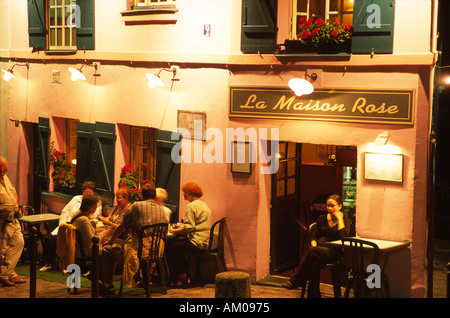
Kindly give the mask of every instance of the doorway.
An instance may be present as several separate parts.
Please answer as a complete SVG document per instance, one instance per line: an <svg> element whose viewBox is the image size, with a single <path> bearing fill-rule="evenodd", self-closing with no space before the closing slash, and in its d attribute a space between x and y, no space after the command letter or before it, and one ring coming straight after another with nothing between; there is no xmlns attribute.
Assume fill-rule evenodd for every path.
<svg viewBox="0 0 450 318"><path fill-rule="evenodd" d="M356 147L312 144L302 144L290 142L280 142L278 151L279 167L277 173L272 175L271 186L271 196L270 275L281 275L294 269L298 266L301 258L302 246L308 242L305 230L314 219L321 211L316 211L312 217L306 213L311 213L306 207L306 201L318 205L325 204L328 196L334 193L341 195L344 201L344 210L350 211L349 216L354 216L354 208L356 200L356 174L357 152ZM326 208L321 212L326 214Z"/></svg>

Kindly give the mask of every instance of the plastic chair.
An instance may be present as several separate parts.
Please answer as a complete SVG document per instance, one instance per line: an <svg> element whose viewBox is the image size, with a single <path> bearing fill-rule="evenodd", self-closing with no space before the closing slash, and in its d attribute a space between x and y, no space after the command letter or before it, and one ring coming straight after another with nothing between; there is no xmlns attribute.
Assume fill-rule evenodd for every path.
<svg viewBox="0 0 450 318"><path fill-rule="evenodd" d="M338 262L326 264L322 264L321 268L329 269L330 271L332 280L334 296L335 298L339 298L342 296L340 284L340 268L341 264L340 261L336 261ZM301 296L301 298L304 298L306 292L307 282L305 282L302 287ZM316 223L312 223L309 228L309 242L311 238L311 235L316 225Z"/></svg>
<svg viewBox="0 0 450 318"><path fill-rule="evenodd" d="M164 245L165 239L168 229L168 223L156 223L158 224L153 224L142 227L138 235L139 244L138 245L138 253L139 265L138 274L141 270L147 298L150 298L150 290L151 264L157 264L160 272L162 285L164 294L166 291L166 267L164 261ZM148 255L143 254L144 244L143 239L148 238L149 244ZM119 294L121 294L123 286L121 281Z"/></svg>
<svg viewBox="0 0 450 318"><path fill-rule="evenodd" d="M381 288L368 288L367 285L368 278L372 273L367 271L368 265L372 264L379 265L379 249L378 245L372 242L355 238L342 238L342 244L344 249L348 252L350 260L350 270L348 275L348 279L344 297L348 298L351 289L353 288L355 297L356 298L363 296L368 297L371 290L375 290L375 294L378 295ZM386 294L389 298L389 287L387 275L381 273L381 283L386 291Z"/></svg>
<svg viewBox="0 0 450 318"><path fill-rule="evenodd" d="M201 268L202 263L201 258L209 255L214 257L215 269L217 273L221 272L221 266L224 271L228 271L224 256L224 230L226 222L226 217L225 217L213 223L210 229L210 234L208 246L207 250L200 250L199 253L194 254L190 255L189 263L191 263L192 258L196 257L196 274L199 275Z"/></svg>

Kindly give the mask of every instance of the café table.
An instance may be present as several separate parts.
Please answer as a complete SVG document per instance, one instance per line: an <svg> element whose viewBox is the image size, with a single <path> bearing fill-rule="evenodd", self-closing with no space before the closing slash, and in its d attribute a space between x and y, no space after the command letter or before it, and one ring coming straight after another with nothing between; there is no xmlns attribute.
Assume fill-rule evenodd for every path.
<svg viewBox="0 0 450 318"><path fill-rule="evenodd" d="M37 227L42 224L46 224L59 221L60 215L52 213L44 213L40 214L36 214L23 216L17 221L30 225L31 229L30 230L31 243L30 254L30 298L36 298L36 274L37 252L37 238L39 234L42 235L42 234Z"/></svg>
<svg viewBox="0 0 450 318"><path fill-rule="evenodd" d="M379 247L380 253L385 254L384 262L381 268L381 273L385 273L384 272L389 256L389 254L394 251L398 251L406 248L410 246L410 241L406 240L400 241L395 241L376 239L361 237L350 237L353 238L359 239L375 243ZM342 240L336 240L327 243L327 244L342 247ZM350 242L344 242L344 251L346 246L350 246ZM371 249L371 247L367 247L367 250ZM389 290L388 293L389 296Z"/></svg>

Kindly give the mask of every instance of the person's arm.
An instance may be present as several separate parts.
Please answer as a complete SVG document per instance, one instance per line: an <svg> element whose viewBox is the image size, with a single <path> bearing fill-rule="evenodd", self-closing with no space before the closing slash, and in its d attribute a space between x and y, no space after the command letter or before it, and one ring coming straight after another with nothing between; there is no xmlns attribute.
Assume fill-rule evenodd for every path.
<svg viewBox="0 0 450 318"><path fill-rule="evenodd" d="M124 224L120 224L114 231L110 239L109 240L104 242L103 245L109 244L113 244L116 239L127 230L126 229L123 225Z"/></svg>

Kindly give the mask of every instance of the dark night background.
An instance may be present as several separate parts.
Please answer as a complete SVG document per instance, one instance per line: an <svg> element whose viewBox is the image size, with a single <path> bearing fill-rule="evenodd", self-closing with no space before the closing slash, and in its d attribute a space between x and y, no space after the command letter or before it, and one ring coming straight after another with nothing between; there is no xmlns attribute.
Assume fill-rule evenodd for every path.
<svg viewBox="0 0 450 318"><path fill-rule="evenodd" d="M438 27L439 36L437 49L442 52L437 64L435 85L436 89L434 97L433 124L433 129L437 138L436 146L435 177L435 238L450 239L450 84L443 85L442 80L445 76L450 76L450 0L439 0Z"/></svg>

